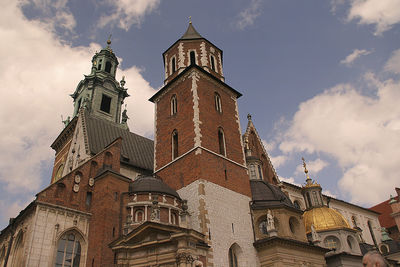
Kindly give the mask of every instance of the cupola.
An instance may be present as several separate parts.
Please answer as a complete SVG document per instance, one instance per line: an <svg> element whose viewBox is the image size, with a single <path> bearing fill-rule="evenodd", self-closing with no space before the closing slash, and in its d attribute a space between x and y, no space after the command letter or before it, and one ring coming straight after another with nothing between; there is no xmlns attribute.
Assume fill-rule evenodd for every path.
<svg viewBox="0 0 400 267"><path fill-rule="evenodd" d="M302 158L303 163L304 171L306 175L306 183L302 188L302 193L305 200L306 205L307 209L311 209L317 207L322 207L323 205L322 193L322 189L320 185L311 179L308 173L308 172L304 158Z"/></svg>

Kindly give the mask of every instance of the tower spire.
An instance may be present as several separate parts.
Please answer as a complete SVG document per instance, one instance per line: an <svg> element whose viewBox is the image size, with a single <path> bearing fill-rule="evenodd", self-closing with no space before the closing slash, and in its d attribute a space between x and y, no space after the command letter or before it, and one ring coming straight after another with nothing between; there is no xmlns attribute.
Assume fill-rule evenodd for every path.
<svg viewBox="0 0 400 267"><path fill-rule="evenodd" d="M312 181L310 177L309 176L308 171L304 157L302 157L302 159L305 175L306 173L306 181L307 185L311 185L312 183Z"/></svg>

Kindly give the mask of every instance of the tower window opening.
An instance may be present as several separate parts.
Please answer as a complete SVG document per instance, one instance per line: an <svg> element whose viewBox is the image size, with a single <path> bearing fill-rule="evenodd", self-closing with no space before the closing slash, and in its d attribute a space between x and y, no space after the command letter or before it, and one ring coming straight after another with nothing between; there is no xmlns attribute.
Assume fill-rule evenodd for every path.
<svg viewBox="0 0 400 267"><path fill-rule="evenodd" d="M259 177L258 177L261 181L263 179L262 170L260 165L258 165L258 173Z"/></svg>
<svg viewBox="0 0 400 267"><path fill-rule="evenodd" d="M314 190L313 193L314 205L319 205L320 204L319 201L317 194L316 190L315 192Z"/></svg>
<svg viewBox="0 0 400 267"><path fill-rule="evenodd" d="M174 130L172 134L172 159L174 159L178 157L178 134L176 130Z"/></svg>
<svg viewBox="0 0 400 267"><path fill-rule="evenodd" d="M255 166L256 165L252 164L250 166L250 178L253 179L257 179L256 171Z"/></svg>
<svg viewBox="0 0 400 267"><path fill-rule="evenodd" d="M217 93L216 92L214 96L215 98L215 109L220 113L222 113L222 107L220 95Z"/></svg>
<svg viewBox="0 0 400 267"><path fill-rule="evenodd" d="M177 100L176 95L173 95L171 99L171 115L175 115L177 112Z"/></svg>
<svg viewBox="0 0 400 267"><path fill-rule="evenodd" d="M102 59L100 59L99 62L98 66L98 70L101 70L102 66Z"/></svg>
<svg viewBox="0 0 400 267"><path fill-rule="evenodd" d="M308 192L307 191L306 195L308 206L311 207L312 206L311 201L310 193Z"/></svg>
<svg viewBox="0 0 400 267"><path fill-rule="evenodd" d="M210 59L211 63L211 69L214 71L216 71L215 67L215 63L214 56L211 55L211 61Z"/></svg>
<svg viewBox="0 0 400 267"><path fill-rule="evenodd" d="M89 207L91 206L92 198L92 192L87 192L86 199L86 206Z"/></svg>
<svg viewBox="0 0 400 267"><path fill-rule="evenodd" d="M171 61L171 74L175 72L176 70L176 61L174 56Z"/></svg>
<svg viewBox="0 0 400 267"><path fill-rule="evenodd" d="M106 112L106 113L110 113L111 99L112 98L103 94L102 96L101 107L100 105L100 110Z"/></svg>
<svg viewBox="0 0 400 267"><path fill-rule="evenodd" d="M218 132L219 151L220 154L224 156L226 156L225 145L224 134L222 129L219 129Z"/></svg>
<svg viewBox="0 0 400 267"><path fill-rule="evenodd" d="M107 73L111 73L111 68L112 66L110 62L108 60L105 65L105 70Z"/></svg>
<svg viewBox="0 0 400 267"><path fill-rule="evenodd" d="M190 65L192 65L196 64L195 53L196 52L192 51L190 53Z"/></svg>

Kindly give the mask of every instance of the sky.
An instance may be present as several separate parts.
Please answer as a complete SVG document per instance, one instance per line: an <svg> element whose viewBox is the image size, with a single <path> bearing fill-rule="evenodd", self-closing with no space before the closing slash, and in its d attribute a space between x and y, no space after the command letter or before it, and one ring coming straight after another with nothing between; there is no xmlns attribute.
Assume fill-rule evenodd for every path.
<svg viewBox="0 0 400 267"><path fill-rule="evenodd" d="M247 114L252 114L252 119L281 180L301 185L305 182L301 158L305 157L311 178L321 184L325 194L366 207L372 206L389 198L400 181L400 51L400 0L334 0L330 1L308 0L233 0L229 1L165 0L3 0L0 15L0 228L7 226L10 217L14 217L34 199L36 193L49 185L55 152L49 147L63 128L62 119L72 115L73 103L70 95L84 76L90 73L91 57L104 46L108 37L112 33L112 47L120 62L117 79L126 76L126 86L130 95L126 100L131 131L153 138L153 104L147 100L163 85L164 76L162 53L185 33L191 15L194 27L203 36L224 51L224 72L226 83L244 95L238 100L242 132L247 124Z"/></svg>

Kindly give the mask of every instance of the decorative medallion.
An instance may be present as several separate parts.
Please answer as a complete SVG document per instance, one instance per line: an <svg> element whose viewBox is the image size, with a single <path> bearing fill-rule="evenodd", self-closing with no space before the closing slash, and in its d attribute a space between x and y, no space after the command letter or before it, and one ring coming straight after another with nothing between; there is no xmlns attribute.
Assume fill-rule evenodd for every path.
<svg viewBox="0 0 400 267"><path fill-rule="evenodd" d="M81 180L81 176L78 174L76 174L75 177L74 181L75 179L75 183L79 184Z"/></svg>
<svg viewBox="0 0 400 267"><path fill-rule="evenodd" d="M91 186L91 188L94 184L94 178L90 178L89 181L89 186Z"/></svg>
<svg viewBox="0 0 400 267"><path fill-rule="evenodd" d="M78 184L74 184L73 190L74 192L78 192L79 190L79 185Z"/></svg>

